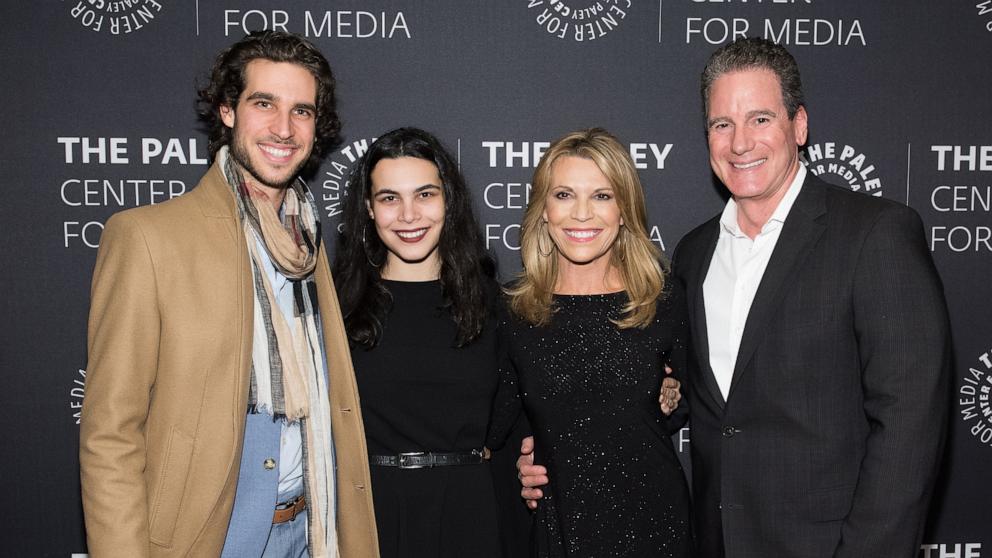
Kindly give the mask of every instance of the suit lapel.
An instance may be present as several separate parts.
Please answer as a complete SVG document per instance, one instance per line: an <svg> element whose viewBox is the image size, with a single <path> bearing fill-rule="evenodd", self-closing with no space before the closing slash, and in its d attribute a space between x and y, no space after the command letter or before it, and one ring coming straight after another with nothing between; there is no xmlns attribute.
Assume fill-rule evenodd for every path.
<svg viewBox="0 0 992 558"><path fill-rule="evenodd" d="M826 213L824 184L810 172L786 220L770 260L761 280L749 312L736 361L728 400L732 395L735 387L749 371L748 365L774 319L782 300L786 298L792 281L786 281L795 276L819 239L826 226L822 216Z"/></svg>
<svg viewBox="0 0 992 558"><path fill-rule="evenodd" d="M699 365L698 374L710 397L717 406L722 409L725 403L710 364L707 326L703 285L719 236L719 216L706 225L700 240L702 248L688 260L684 271L691 329L696 361Z"/></svg>

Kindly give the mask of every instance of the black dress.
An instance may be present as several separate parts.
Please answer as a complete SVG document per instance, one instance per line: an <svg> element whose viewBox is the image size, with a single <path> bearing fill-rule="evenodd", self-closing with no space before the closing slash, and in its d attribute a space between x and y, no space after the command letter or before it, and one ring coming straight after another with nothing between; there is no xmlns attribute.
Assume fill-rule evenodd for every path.
<svg viewBox="0 0 992 558"><path fill-rule="evenodd" d="M449 315L439 310L443 299L439 282L406 282L384 281L394 300L379 343L374 349L351 348L358 383L367 442L370 454L385 455L419 451L451 452L476 450L484 445L493 397L497 387L495 315L486 326L481 337L463 348L454 348L456 328ZM499 557L498 518L489 463L417 469L371 466L372 491L382 558Z"/></svg>
<svg viewBox="0 0 992 558"><path fill-rule="evenodd" d="M505 356L501 365L502 384L495 409L490 443L496 444L522 402L535 436L535 462L547 466L550 480L536 514L532 540L535 555L543 557L689 557L692 549L689 490L670 437L685 421L686 408L683 404L672 418L662 416L657 400L665 362L670 362L677 372L685 369L687 331L684 295L672 282L659 302L653 323L643 329L620 329L608 320L621 318L626 293L581 296L555 295L553 320L547 327L534 327L505 311L498 326Z"/></svg>

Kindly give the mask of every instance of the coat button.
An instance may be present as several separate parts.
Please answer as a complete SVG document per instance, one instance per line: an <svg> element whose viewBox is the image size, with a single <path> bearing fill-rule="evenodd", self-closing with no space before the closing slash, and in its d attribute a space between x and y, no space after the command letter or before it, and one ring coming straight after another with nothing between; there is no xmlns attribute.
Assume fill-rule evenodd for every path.
<svg viewBox="0 0 992 558"><path fill-rule="evenodd" d="M722 432L724 437L729 438L733 437L736 433L736 429L732 426L725 426Z"/></svg>
<svg viewBox="0 0 992 558"><path fill-rule="evenodd" d="M276 466L276 461L271 458L267 458L263 463L263 467L267 470L273 470Z"/></svg>

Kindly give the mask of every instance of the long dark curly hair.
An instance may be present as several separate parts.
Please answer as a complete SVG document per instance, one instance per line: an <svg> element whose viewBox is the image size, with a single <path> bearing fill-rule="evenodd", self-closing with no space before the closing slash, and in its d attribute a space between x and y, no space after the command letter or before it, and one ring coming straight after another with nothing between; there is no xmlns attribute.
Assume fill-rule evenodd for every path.
<svg viewBox="0 0 992 558"><path fill-rule="evenodd" d="M309 159L304 167L305 172L311 172L317 168L325 153L339 144L340 121L336 111L335 80L327 60L315 46L299 36L284 32L267 30L253 32L217 55L213 66L209 83L198 90L198 114L208 128L209 141L208 148L211 162L222 146L230 144L232 140L232 130L225 125L220 117L220 106L236 108L239 98L245 87L245 69L250 62L257 59L298 64L306 69L315 77L317 84L315 143Z"/></svg>
<svg viewBox="0 0 992 558"><path fill-rule="evenodd" d="M353 344L369 349L373 348L381 337L384 323L392 302L391 296L381 277L379 266L385 261L387 249L376 233L375 225L367 211L372 185L371 174L379 160L412 157L429 161L437 167L441 179L445 211L444 222L439 241L440 277L445 309L458 327L454 346L464 346L479 336L492 309L487 306L496 288L494 259L486 250L473 210L465 182L451 156L434 136L418 128L400 128L387 133L374 142L363 157L352 169L344 204L342 232L338 239L334 268L334 279L348 335Z"/></svg>

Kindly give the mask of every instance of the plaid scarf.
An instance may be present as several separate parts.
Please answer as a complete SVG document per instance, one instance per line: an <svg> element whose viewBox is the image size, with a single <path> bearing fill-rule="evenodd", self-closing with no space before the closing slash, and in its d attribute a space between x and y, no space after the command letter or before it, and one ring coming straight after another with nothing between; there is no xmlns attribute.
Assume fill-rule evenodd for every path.
<svg viewBox="0 0 992 558"><path fill-rule="evenodd" d="M283 204L284 216L280 218L272 204L262 192L245 182L242 169L224 146L216 156L233 191L251 259L255 298L253 350L249 405L259 411L290 421L300 421L303 444L304 483L308 510L310 555L315 558L338 557L334 500L335 482L329 398L319 327L316 288L313 275L321 239L319 215L315 202L303 181L298 178L289 187ZM279 273L291 279L294 295L294 318L288 322L280 310L267 276L263 270L256 238L260 241L269 258Z"/></svg>

